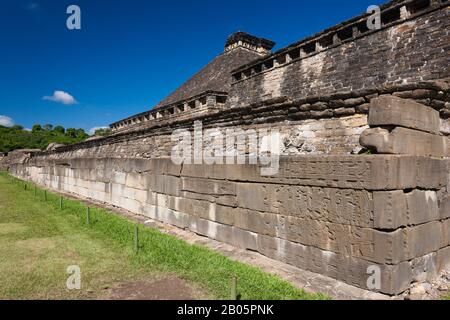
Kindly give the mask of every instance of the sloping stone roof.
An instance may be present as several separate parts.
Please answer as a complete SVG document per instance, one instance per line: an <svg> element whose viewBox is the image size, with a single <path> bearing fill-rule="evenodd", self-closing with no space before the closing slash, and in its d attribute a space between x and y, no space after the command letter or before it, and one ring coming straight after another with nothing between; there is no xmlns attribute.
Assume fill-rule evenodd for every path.
<svg viewBox="0 0 450 320"><path fill-rule="evenodd" d="M171 94L160 102L155 108L156 109L182 101L207 91L225 92L229 92L231 85L231 71L239 67L256 59L261 58L261 54L241 47L235 49L221 54L209 63Z"/></svg>

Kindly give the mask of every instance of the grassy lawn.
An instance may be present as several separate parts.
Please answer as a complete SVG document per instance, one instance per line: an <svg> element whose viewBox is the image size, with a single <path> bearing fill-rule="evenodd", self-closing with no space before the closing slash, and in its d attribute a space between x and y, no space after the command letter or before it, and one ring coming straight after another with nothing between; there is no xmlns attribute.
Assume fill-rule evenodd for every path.
<svg viewBox="0 0 450 320"><path fill-rule="evenodd" d="M216 299L228 299L230 295L230 277L235 274L238 279L238 293L242 299L325 299L323 295L309 294L276 277L263 272L258 269L232 260L222 255L203 247L192 245L148 227L139 226L139 253L134 253L133 242L135 223L100 208L91 208L91 224L86 224L86 206L78 201L64 199L64 210L59 209L59 195L48 193L48 201L44 202L44 191L38 188L36 197L30 183L26 192L21 181L11 178L7 173L0 173L0 299L88 299L100 297L102 290L115 284L138 279L172 275L185 280L205 293L207 298ZM67 267L72 265L80 266L82 278L82 290L66 290Z"/></svg>

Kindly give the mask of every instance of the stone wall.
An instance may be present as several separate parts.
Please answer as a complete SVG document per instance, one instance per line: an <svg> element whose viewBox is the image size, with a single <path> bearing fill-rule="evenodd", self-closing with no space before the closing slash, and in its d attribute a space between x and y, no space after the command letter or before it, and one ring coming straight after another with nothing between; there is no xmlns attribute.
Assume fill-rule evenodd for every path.
<svg viewBox="0 0 450 320"><path fill-rule="evenodd" d="M137 159L128 158L76 156L62 152L43 153L30 158L18 159L9 169L14 175L58 191L64 191L110 204L242 248L257 251L264 255L316 273L320 273L359 287L393 295L399 294L408 289L412 282L429 280L450 263L450 140L440 132L441 122L438 111L413 101L391 96L381 96L371 100L367 122L370 126L361 135L361 145L383 154L357 155L283 156L281 160L278 173L272 176L261 175L261 165L204 165L174 164L170 158ZM367 288L367 281L374 267L381 272L381 288ZM423 144L426 139L439 140L433 148Z"/></svg>
<svg viewBox="0 0 450 320"><path fill-rule="evenodd" d="M321 38L314 37L316 52L285 61L280 58L298 47L294 45L236 72L251 72L235 82L226 107L192 115L156 119L108 137L22 157L8 156L3 161L14 175L53 189L104 202L246 249L257 251L266 256L367 289L395 295L407 290L412 282L429 280L450 264L450 112L448 7L444 1L406 1L432 4L415 15L387 24L381 29L321 48ZM249 164L235 165L176 165L169 158L174 144L170 135L177 129L192 129L196 120L202 122L204 135L211 128L253 130L266 129L279 132L282 145L279 172L272 176L261 175L262 166ZM381 271L381 288L368 288L367 281L374 268ZM271 69L264 70L256 68L257 63L266 63L270 59L278 59ZM335 28L329 34L343 31Z"/></svg>
<svg viewBox="0 0 450 320"><path fill-rule="evenodd" d="M152 125L148 124L131 132L116 134L105 138L60 148L54 151L48 151L44 154L52 159L77 157L102 158L111 155L118 158L138 158L149 159L157 157L169 157L172 149L171 135L175 129L185 129L192 130L195 121L201 121L204 129L217 128L221 130L231 129L256 130L263 128L279 131L282 137L283 155L356 154L362 149L359 143L360 134L368 127L367 117L370 107L370 102L381 95L390 95L413 100L439 111L442 119L440 131L445 135L450 135L450 86L447 79L436 81L420 82L414 85L388 85L369 90L339 93L326 96L314 96L293 100L285 98L271 99L238 108L229 108L212 112L207 115L200 115L187 119L176 118L156 121Z"/></svg>
<svg viewBox="0 0 450 320"><path fill-rule="evenodd" d="M388 18L381 30L364 30L363 35L359 32L366 22L367 18L363 16L333 28L311 38L283 49L269 57L239 68L234 74L235 81L230 92L229 105L233 107L253 104L265 99L284 97L291 99L298 99L310 96L324 96L336 93L353 92L361 90L370 90L386 84L409 84L413 86L421 81L446 78L450 77L450 60L448 44L450 43L450 12L447 1L404 1L404 11L410 10L411 14L401 15L402 9L401 5L387 4L386 17L391 10L391 17L398 13L398 19L392 22ZM307 51L310 46L312 52Z"/></svg>
<svg viewBox="0 0 450 320"><path fill-rule="evenodd" d="M8 171L11 165L13 165L19 163L26 163L32 156L41 152L41 150L37 149L21 149L19 150L15 150L10 152L6 155L0 157L0 171Z"/></svg>
<svg viewBox="0 0 450 320"><path fill-rule="evenodd" d="M378 291L389 294L398 294L407 289L413 280L432 277L449 262L450 254L450 216L439 200L438 193L448 182L442 173L446 164L444 160L412 156L308 156L282 158L279 175L271 177L261 177L258 165L216 165L212 166L194 165L176 166L168 159L97 159L89 158L50 160L40 157L34 158L26 165L17 164L11 170L14 175L53 189L68 192L114 205L197 233L242 248L257 251L269 257L367 289L368 266L378 266L381 271L382 288ZM434 268L423 270L420 262L424 259Z"/></svg>

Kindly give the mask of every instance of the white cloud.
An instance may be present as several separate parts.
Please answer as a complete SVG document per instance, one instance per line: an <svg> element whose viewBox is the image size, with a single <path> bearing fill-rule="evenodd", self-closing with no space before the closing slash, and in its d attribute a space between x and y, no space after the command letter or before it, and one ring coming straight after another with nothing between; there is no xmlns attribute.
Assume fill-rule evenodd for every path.
<svg viewBox="0 0 450 320"><path fill-rule="evenodd" d="M95 131L101 129L107 129L110 127L104 126L97 126L99 127L94 127L89 130L89 134L91 135L95 134Z"/></svg>
<svg viewBox="0 0 450 320"><path fill-rule="evenodd" d="M43 100L46 100L64 104L67 105L71 105L76 104L78 103L74 97L68 93L63 91L55 91L53 95L51 96L45 96L44 95Z"/></svg>
<svg viewBox="0 0 450 320"><path fill-rule="evenodd" d="M0 125L6 127L11 127L15 124L13 119L9 117L2 115L0 115Z"/></svg>

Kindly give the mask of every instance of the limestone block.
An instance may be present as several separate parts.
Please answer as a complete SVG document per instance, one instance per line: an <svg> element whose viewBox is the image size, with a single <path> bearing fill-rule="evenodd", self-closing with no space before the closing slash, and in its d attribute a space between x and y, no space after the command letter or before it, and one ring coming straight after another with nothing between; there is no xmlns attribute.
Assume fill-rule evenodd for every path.
<svg viewBox="0 0 450 320"><path fill-rule="evenodd" d="M143 183L146 187L146 189L150 189L154 192L171 195L176 196L180 196L181 186L181 182L180 178L173 176L162 175L156 174L147 174L143 175Z"/></svg>
<svg viewBox="0 0 450 320"><path fill-rule="evenodd" d="M143 207L143 214L148 217L152 219L156 220L172 225L176 226L180 228L189 228L192 217L187 214L166 208L152 205L147 205Z"/></svg>
<svg viewBox="0 0 450 320"><path fill-rule="evenodd" d="M433 280L439 272L437 264L437 253L434 252L429 254L422 257L416 258L411 261L412 274L414 282L424 282L428 281L429 282Z"/></svg>
<svg viewBox="0 0 450 320"><path fill-rule="evenodd" d="M423 256L432 252L438 251L441 247L442 243L442 224L439 222L431 222L429 223L409 228L406 228L403 230L404 246L405 255L407 260Z"/></svg>
<svg viewBox="0 0 450 320"><path fill-rule="evenodd" d="M219 205L218 204L207 201L174 197L169 197L170 201L168 202L168 206L172 209L179 211L202 218L208 220L228 225L234 225L234 219L237 208L233 208Z"/></svg>
<svg viewBox="0 0 450 320"><path fill-rule="evenodd" d="M450 218L450 195L446 196L440 203L440 215L441 219L443 219Z"/></svg>
<svg viewBox="0 0 450 320"><path fill-rule="evenodd" d="M258 234L254 233L234 227L232 229L232 244L239 248L241 248L247 250L257 251L258 247Z"/></svg>
<svg viewBox="0 0 450 320"><path fill-rule="evenodd" d="M448 155L448 139L445 137L432 134L415 130L398 127L390 132L386 129L380 128L367 129L361 134L360 143L363 147L375 149L377 153L384 154L406 154L424 156L443 157Z"/></svg>
<svg viewBox="0 0 450 320"><path fill-rule="evenodd" d="M218 205L211 203L213 204L210 204L208 216L209 220L215 221L226 224L231 225L235 225L235 217L237 208L233 208L220 205Z"/></svg>
<svg viewBox="0 0 450 320"><path fill-rule="evenodd" d="M109 185L105 183L101 182L91 182L90 187L91 190L96 191L105 192L109 189Z"/></svg>
<svg viewBox="0 0 450 320"><path fill-rule="evenodd" d="M235 192L235 184L233 183L217 180L200 179L192 178L188 178L182 177L182 187L181 196L190 199L203 200L222 205L234 207L237 206Z"/></svg>
<svg viewBox="0 0 450 320"><path fill-rule="evenodd" d="M181 191L181 179L178 177L166 175L165 177L164 175L164 180L163 187L164 185L163 193L170 195L177 196L179 196Z"/></svg>
<svg viewBox="0 0 450 320"><path fill-rule="evenodd" d="M381 96L371 100L368 120L369 126L399 126L432 133L439 134L440 130L440 119L439 112L431 108L418 103L412 100L403 99L393 96Z"/></svg>
<svg viewBox="0 0 450 320"><path fill-rule="evenodd" d="M407 204L405 195L403 191L383 191L379 192L373 192L374 206L374 227L380 229L387 229L394 230L407 224Z"/></svg>
<svg viewBox="0 0 450 320"><path fill-rule="evenodd" d="M186 178L182 178L182 190L191 192L207 194L216 195L228 195L232 196L236 195L236 188L235 183L218 180L206 179Z"/></svg>
<svg viewBox="0 0 450 320"><path fill-rule="evenodd" d="M381 288L373 291L379 291L388 294L398 294L408 289L412 279L412 273L410 264L406 261L396 265L375 264L365 260L351 257L344 255L318 249L313 247L297 244L281 239L260 235L258 238L258 251L264 255L269 257L316 273L320 273L359 287L364 289L368 289L368 281L371 274L370 267L378 267L380 271Z"/></svg>
<svg viewBox="0 0 450 320"><path fill-rule="evenodd" d="M127 173L126 180L126 186L132 188L144 190L148 189L147 180L146 180L144 175L137 173Z"/></svg>
<svg viewBox="0 0 450 320"><path fill-rule="evenodd" d="M418 187L437 189L448 183L442 174L445 164L439 159L402 155L346 156L325 155L327 156L307 156L281 157L279 172L273 176L262 176L258 165L213 165L209 166L195 165L183 165L183 176L218 179L219 180L226 179L230 181L272 183L292 185L351 189L384 190L388 189L392 190L411 189Z"/></svg>
<svg viewBox="0 0 450 320"><path fill-rule="evenodd" d="M228 243L232 243L233 237L233 231L231 226L228 226L207 220L199 218L200 217L191 216L189 220L189 229L194 232L201 235L209 237L209 238Z"/></svg>
<svg viewBox="0 0 450 320"><path fill-rule="evenodd" d="M375 190L392 190L411 189L419 187L426 189L435 189L447 184L442 174L445 169L445 162L440 159L425 157L388 155L382 156L376 155L374 156L357 156L287 157L281 159L279 174L270 178L259 178L264 182L330 187Z"/></svg>
<svg viewBox="0 0 450 320"><path fill-rule="evenodd" d="M253 184L243 183L238 183L236 187L237 195L237 201L240 207L256 211L277 213L288 216L292 216L359 226L364 227L373 227L372 210L373 206L371 196L367 191L363 191L348 189L327 188L270 184L263 184L257 183Z"/></svg>
<svg viewBox="0 0 450 320"><path fill-rule="evenodd" d="M440 216L438 206L438 202L437 195L435 191L429 191L415 190L411 192L406 194L407 210L407 217L408 225L417 225L433 221L439 220Z"/></svg>
<svg viewBox="0 0 450 320"><path fill-rule="evenodd" d="M401 191L374 192L374 228L393 230L405 226L412 226L434 221L439 220L439 215L437 195L435 191L429 191L415 190L408 193Z"/></svg>
<svg viewBox="0 0 450 320"><path fill-rule="evenodd" d="M277 236L277 225L279 225L279 219L281 219L279 215L273 214L254 211L245 209L237 208L235 211L235 220L234 225L240 229L249 230L256 233L266 235L273 236L273 237Z"/></svg>
<svg viewBox="0 0 450 320"><path fill-rule="evenodd" d="M120 184L125 185L126 183L126 173L121 171L113 171L111 177L111 182L115 183L116 184Z"/></svg>
<svg viewBox="0 0 450 320"><path fill-rule="evenodd" d="M367 228L362 228L314 220L283 216L275 214L264 213L248 210L238 212L235 217L235 225L240 228L260 234L280 238L292 242L315 247L332 252L360 258L379 263L398 263L405 260L405 256L403 248L403 235L401 229L394 232L385 232Z"/></svg>
<svg viewBox="0 0 450 320"><path fill-rule="evenodd" d="M120 207L129 211L137 214L141 214L144 212L142 204L137 201L138 200L130 199L131 198L120 197L119 199Z"/></svg>
<svg viewBox="0 0 450 320"><path fill-rule="evenodd" d="M450 266L450 246L447 246L447 247L440 249L437 253L436 260L437 262L436 263L438 271L445 270L447 270Z"/></svg>
<svg viewBox="0 0 450 320"><path fill-rule="evenodd" d="M442 227L441 231L442 233L441 246L442 248L448 246L450 246L450 219L445 219L447 220L442 221Z"/></svg>

